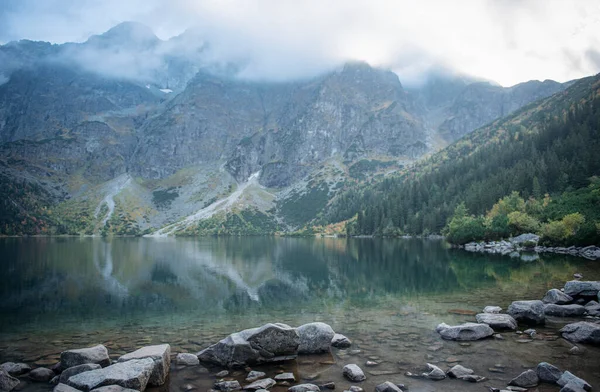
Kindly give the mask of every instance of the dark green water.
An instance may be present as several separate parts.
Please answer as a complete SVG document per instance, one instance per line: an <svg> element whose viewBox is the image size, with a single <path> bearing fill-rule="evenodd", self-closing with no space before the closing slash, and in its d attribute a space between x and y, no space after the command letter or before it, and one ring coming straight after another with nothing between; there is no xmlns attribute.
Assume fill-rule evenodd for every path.
<svg viewBox="0 0 600 392"><path fill-rule="evenodd" d="M560 287L578 271L588 279L600 279L599 263L565 256L545 256L529 263L507 257L482 255L449 249L441 242L429 240L323 239L246 237L185 239L161 238L121 238L109 240L86 238L0 238L2 283L0 290L0 361L19 360L45 365L55 362L61 350L105 343L113 357L147 344L170 343L174 352L196 352L232 332L270 322L283 322L293 325L322 320L351 338L361 353L334 350L335 365L317 366L323 360L306 360L290 365L302 379L334 380L346 387L340 368L349 361L362 365L369 358L379 358L380 366L371 370L391 373L368 377L366 387L387 380L411 384L414 390L482 390L482 386L456 381L433 382L408 379L403 374L406 370L417 371L428 362L436 362L444 369L451 358L489 378L489 385L502 386L526 367L543 360L568 368L575 367L591 383L600 381L598 349L591 347L581 356L568 356L569 343L557 338L556 330L567 321L556 320L540 330L541 339L521 344L513 333L506 333L504 341L488 340L462 346L454 342L442 342L434 331L438 322L456 323L475 320L473 315L457 315L455 310L479 311L486 305L508 306L513 300L541 298L549 288ZM169 386L173 391L190 382L200 389L208 389L213 382L210 373L189 376L189 371L174 368ZM505 373L490 373L488 369L497 364L505 365ZM25 384L24 389L46 388L36 384ZM440 341L443 349L430 350Z"/></svg>

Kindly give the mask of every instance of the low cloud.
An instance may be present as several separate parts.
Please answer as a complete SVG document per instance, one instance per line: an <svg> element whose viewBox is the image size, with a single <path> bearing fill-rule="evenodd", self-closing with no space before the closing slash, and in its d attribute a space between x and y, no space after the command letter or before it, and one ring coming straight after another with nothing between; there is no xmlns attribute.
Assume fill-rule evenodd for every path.
<svg viewBox="0 0 600 392"><path fill-rule="evenodd" d="M123 21L134 20L149 25L163 41L179 34L191 27L196 34L184 35L180 42L198 49L197 41L207 42L202 61L212 64L240 64L239 77L254 80L286 80L310 77L330 69L347 60L363 60L375 65L394 69L404 84L419 83L433 69L443 68L496 81L505 86L531 79L552 79L564 81L599 72L600 66L592 49L600 47L600 3L594 0L571 2L559 0L466 0L459 2L424 0L417 3L405 0L348 0L337 2L277 0L118 0L4 0L7 4L0 13L0 42L24 38L56 42L83 41L91 34L98 34ZM81 54L84 63L94 65L102 72L123 71L124 76L134 77L164 65L152 50L136 57L125 52L108 55L99 51Z"/></svg>

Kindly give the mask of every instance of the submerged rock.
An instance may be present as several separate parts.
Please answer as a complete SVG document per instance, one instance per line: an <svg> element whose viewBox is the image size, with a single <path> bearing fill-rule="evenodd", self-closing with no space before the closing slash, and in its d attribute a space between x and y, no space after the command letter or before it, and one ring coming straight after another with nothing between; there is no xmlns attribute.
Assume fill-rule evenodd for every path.
<svg viewBox="0 0 600 392"><path fill-rule="evenodd" d="M215 383L214 388L217 390L224 392L229 392L233 391L240 390L242 389L240 384L238 383L240 382L233 380L235 381L223 381Z"/></svg>
<svg viewBox="0 0 600 392"><path fill-rule="evenodd" d="M69 350L62 352L60 357L60 361L63 369L89 363L99 364L100 366L105 367L110 365L110 359L106 347L102 345L97 345L95 346L86 348Z"/></svg>
<svg viewBox="0 0 600 392"><path fill-rule="evenodd" d="M584 306L575 304L565 305L548 304L544 305L544 314L546 315L560 317L578 317L582 316L586 313L586 309Z"/></svg>
<svg viewBox="0 0 600 392"><path fill-rule="evenodd" d="M119 358L117 362L126 362L128 361L149 358L154 361L154 368L148 384L152 386L159 386L164 384L169 373L171 360L170 355L170 344L162 344L160 345L155 345L143 347L133 352L124 355Z"/></svg>
<svg viewBox="0 0 600 392"><path fill-rule="evenodd" d="M424 377L437 381L442 380L446 378L446 374L438 367L434 365L427 363L428 368L429 372L422 373L423 377Z"/></svg>
<svg viewBox="0 0 600 392"><path fill-rule="evenodd" d="M199 361L198 357L194 354L188 353L179 353L176 358L176 362L181 365L190 366L198 365Z"/></svg>
<svg viewBox="0 0 600 392"><path fill-rule="evenodd" d="M145 390L155 365L154 361L150 358L136 359L124 362L120 362L100 369L84 372L73 376L69 378L67 384L77 389L84 391L89 391L96 388L108 385L118 385L124 388L134 389L140 391Z"/></svg>
<svg viewBox="0 0 600 392"><path fill-rule="evenodd" d="M300 343L300 339L296 329L284 324L267 324L258 328L249 329L229 335L228 337L198 353L200 361L213 363L225 367L243 367L256 364L291 359L296 357L298 348Z"/></svg>
<svg viewBox="0 0 600 392"><path fill-rule="evenodd" d="M335 334L334 330L327 324L320 322L315 322L309 323L296 328L300 341L298 349L298 354L310 354L328 352Z"/></svg>
<svg viewBox="0 0 600 392"><path fill-rule="evenodd" d="M345 336L341 334L336 333L332 339L331 344L333 347L340 348L349 348L352 344L350 340Z"/></svg>
<svg viewBox="0 0 600 392"><path fill-rule="evenodd" d="M475 372L473 370L462 366L463 365L455 365L447 372L448 376L452 378L459 378L463 376L470 375L471 375Z"/></svg>
<svg viewBox="0 0 600 392"><path fill-rule="evenodd" d="M14 376L19 376L31 371L31 367L28 364L22 363L7 362L0 365L0 368L4 369L9 375Z"/></svg>
<svg viewBox="0 0 600 392"><path fill-rule="evenodd" d="M557 289L550 289L543 298L542 301L545 303L561 305L567 304L573 301L572 297Z"/></svg>
<svg viewBox="0 0 600 392"><path fill-rule="evenodd" d="M537 386L539 383L539 378L536 371L530 369L522 373L510 381L509 384L510 385L526 388L531 388Z"/></svg>
<svg viewBox="0 0 600 392"><path fill-rule="evenodd" d="M575 342L587 343L596 345L600 345L600 325L589 322L582 321L577 323L568 324L562 328L559 332L561 333L562 337L570 341Z"/></svg>
<svg viewBox="0 0 600 392"><path fill-rule="evenodd" d="M436 331L440 334L442 338L448 340L469 341L482 339L493 335L494 333L493 329L488 324L467 323L455 326L451 326L441 322L436 328Z"/></svg>
<svg viewBox="0 0 600 392"><path fill-rule="evenodd" d="M483 323L488 325L494 329L504 329L517 330L517 323L515 319L511 316L507 314L497 314L485 313L481 313L476 315L476 319L478 323Z"/></svg>
<svg viewBox="0 0 600 392"><path fill-rule="evenodd" d="M54 379L55 374L53 371L47 368L40 367L40 368L33 369L33 370L29 372L28 376L31 380L39 382L49 382L53 377Z"/></svg>
<svg viewBox="0 0 600 392"><path fill-rule="evenodd" d="M13 377L7 373L4 369L0 368L0 391L4 391L8 392L15 388L20 382L17 378Z"/></svg>
<svg viewBox="0 0 600 392"><path fill-rule="evenodd" d="M366 377L364 373L360 367L355 364L348 364L343 367L343 375L348 379L351 381L356 382L365 381Z"/></svg>
<svg viewBox="0 0 600 392"><path fill-rule="evenodd" d="M502 308L498 306L487 306L483 309L483 313L495 314L499 314L502 310Z"/></svg>
<svg viewBox="0 0 600 392"><path fill-rule="evenodd" d="M84 372L99 369L102 367L98 364L84 364L82 365L75 366L67 369L62 372L59 378L59 383L67 384L68 379L73 376Z"/></svg>
<svg viewBox="0 0 600 392"><path fill-rule="evenodd" d="M306 384L301 384L293 386L289 388L288 387L288 392L319 392L320 390L318 386L314 384L308 383L304 383Z"/></svg>
<svg viewBox="0 0 600 392"><path fill-rule="evenodd" d="M563 373L560 369L550 364L545 362L540 362L536 368L536 372L541 382L555 383L559 380Z"/></svg>
<svg viewBox="0 0 600 392"><path fill-rule="evenodd" d="M529 301L518 301L512 302L508 309L508 314L512 316L516 321L521 322L528 324L544 324L545 322L544 303L539 300L531 300Z"/></svg>

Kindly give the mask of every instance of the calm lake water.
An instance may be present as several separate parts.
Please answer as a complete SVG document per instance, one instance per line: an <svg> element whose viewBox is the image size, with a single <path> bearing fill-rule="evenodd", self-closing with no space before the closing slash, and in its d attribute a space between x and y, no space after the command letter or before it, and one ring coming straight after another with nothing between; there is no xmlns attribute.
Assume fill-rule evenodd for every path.
<svg viewBox="0 0 600 392"><path fill-rule="evenodd" d="M385 380L407 384L412 391L482 391L484 384L503 388L512 377L544 360L585 378L592 385L600 386L600 349L588 345L582 355L569 355L572 344L558 337L557 330L569 320L552 319L532 341L518 339L516 333L503 333L504 340L491 339L463 344L441 340L435 331L436 324L474 321L473 314L489 304L506 308L513 300L541 298L549 288L560 287L578 271L588 280L600 280L600 263L566 256L545 255L531 262L507 257L475 254L447 248L442 241L424 240L335 239L247 237L243 238L120 238L109 240L94 238L0 238L1 297L0 306L0 361L23 361L45 367L56 363L62 350L104 343L113 358L145 345L170 342L173 352L197 352L232 332L270 322L283 322L294 326L313 321L324 321L355 342L350 350L333 350L331 355L304 358L277 366L259 367L271 376L286 369L295 372L299 379L316 383L335 381L340 392L352 384L341 377L341 367L354 362L364 369L368 379L360 385L368 391ZM482 385L457 380L429 381L405 377L405 371L420 373L428 361L446 370L457 362L488 378ZM179 368L174 363L169 382L162 390L181 391L189 387L202 392L211 389L217 369ZM31 383L24 378L19 390L51 390L51 386ZM374 367L363 366L368 359L380 363ZM232 376L242 381L246 372L239 371ZM558 389L541 385L539 391ZM272 391L286 391L285 387L274 387Z"/></svg>

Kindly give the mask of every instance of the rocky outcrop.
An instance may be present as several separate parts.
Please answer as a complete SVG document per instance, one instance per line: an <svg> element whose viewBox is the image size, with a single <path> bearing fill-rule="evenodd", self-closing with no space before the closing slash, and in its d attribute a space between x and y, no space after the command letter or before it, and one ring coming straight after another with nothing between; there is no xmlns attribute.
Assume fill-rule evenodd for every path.
<svg viewBox="0 0 600 392"><path fill-rule="evenodd" d="M511 316L507 314L497 314L485 313L481 313L476 315L477 323L481 323L489 325L492 329L500 329L517 330L517 323L515 319Z"/></svg>
<svg viewBox="0 0 600 392"><path fill-rule="evenodd" d="M596 345L600 345L600 324L595 324L590 322L582 321L564 326L560 331L562 337L570 341L580 343L586 343Z"/></svg>
<svg viewBox="0 0 600 392"><path fill-rule="evenodd" d="M163 344L157 345L143 347L131 353L125 354L118 359L118 362L126 362L128 361L149 358L153 360L155 365L151 376L148 382L149 385L154 386L159 386L164 384L170 369L170 362L171 364L170 353L171 353L169 344Z"/></svg>
<svg viewBox="0 0 600 392"><path fill-rule="evenodd" d="M507 311L516 321L535 325L540 324L544 324L545 322L544 303L539 300L530 300L528 301L518 301L512 302Z"/></svg>
<svg viewBox="0 0 600 392"><path fill-rule="evenodd" d="M138 391L144 391L152 374L155 367L155 362L150 358L135 359L124 362L120 362L101 369L84 372L76 375L69 378L68 383L71 386L82 391L90 391L96 388L109 385L118 385L124 388L134 389Z"/></svg>
<svg viewBox="0 0 600 392"><path fill-rule="evenodd" d="M543 298L542 302L550 304L554 304L561 305L567 304L573 301L572 297L557 289L550 289Z"/></svg>
<svg viewBox="0 0 600 392"><path fill-rule="evenodd" d="M246 330L232 334L219 342L198 353L198 357L200 361L212 363L226 367L242 367L255 364L284 360L296 357L300 342L300 338L295 328L293 328L287 325L278 323L279 324L267 324L261 327Z"/></svg>
<svg viewBox="0 0 600 392"><path fill-rule="evenodd" d="M544 307L544 312L546 316L567 317L578 317L582 316L586 313L586 309L584 306L575 304L564 305L550 304L546 304Z"/></svg>
<svg viewBox="0 0 600 392"><path fill-rule="evenodd" d="M110 359L106 347L102 345L97 345L92 347L79 349L68 350L61 353L60 359L61 365L64 369L88 363L98 364L103 367L110 365Z"/></svg>
<svg viewBox="0 0 600 392"><path fill-rule="evenodd" d="M296 330L300 339L300 343L298 349L298 354L313 354L327 352L330 350L335 333L330 325L320 322L315 322L313 323L305 324L295 329Z"/></svg>
<svg viewBox="0 0 600 392"><path fill-rule="evenodd" d="M452 326L442 323L437 326L436 330L441 336L444 339L450 340L467 341L477 340L486 338L494 334L493 330L488 324L467 323L460 325Z"/></svg>

